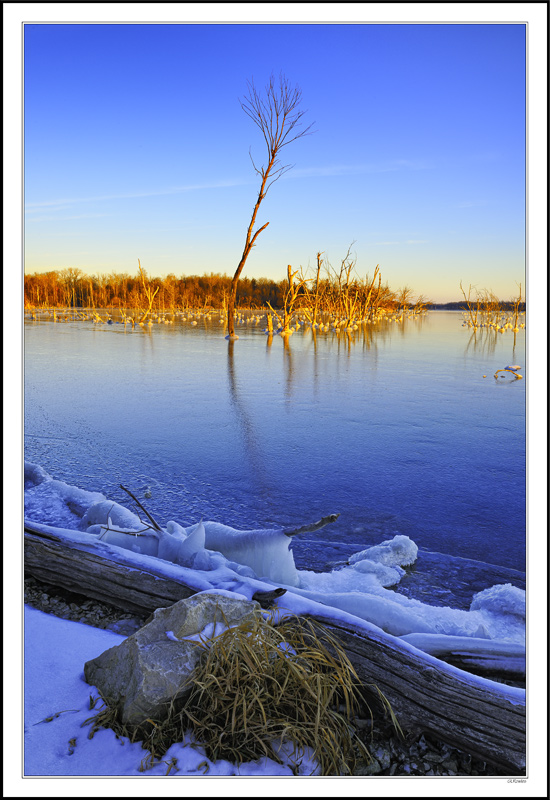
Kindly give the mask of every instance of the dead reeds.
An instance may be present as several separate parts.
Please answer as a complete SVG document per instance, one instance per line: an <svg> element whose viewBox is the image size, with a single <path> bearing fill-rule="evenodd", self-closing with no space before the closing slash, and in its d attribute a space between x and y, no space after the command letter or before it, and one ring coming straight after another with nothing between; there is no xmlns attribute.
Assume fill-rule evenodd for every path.
<svg viewBox="0 0 550 800"><path fill-rule="evenodd" d="M467 295L460 281L460 288L465 302L464 320L463 324L475 331L479 328L489 329L502 334L510 329L515 333L525 327L525 323L520 323L519 319L523 313L522 288L520 282L518 296L507 302L502 301L490 290L485 289L481 291L475 290L475 297L471 296L474 289L470 284Z"/></svg>

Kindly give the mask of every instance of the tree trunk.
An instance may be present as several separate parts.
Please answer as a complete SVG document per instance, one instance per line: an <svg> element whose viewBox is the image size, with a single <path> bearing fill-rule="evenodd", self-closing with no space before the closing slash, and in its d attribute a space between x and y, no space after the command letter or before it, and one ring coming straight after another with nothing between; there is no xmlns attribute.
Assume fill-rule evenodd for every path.
<svg viewBox="0 0 550 800"><path fill-rule="evenodd" d="M364 687L375 684L387 698L402 728L408 732L427 732L457 748L515 774L525 774L525 692L468 674L423 653L415 647L372 626L367 633L364 627L340 624L327 611L327 616L317 615L314 619L339 638ZM25 572L38 580L115 606L125 611L147 614L209 588L208 574L174 566L171 577L166 576L166 563L157 566L155 558L127 553L96 541L86 541L86 535L35 523L25 525ZM285 593L282 588L272 593L258 593L257 601L268 603Z"/></svg>
<svg viewBox="0 0 550 800"><path fill-rule="evenodd" d="M235 338L234 321L234 313L238 281L244 267L249 254L258 236L269 224L269 222L260 227L253 235L252 233L258 211L262 201L266 193L266 186L269 175L275 161L274 156L270 161L266 170L263 174L261 186L259 192L249 225L247 232L244 250L240 261L231 283L228 302L228 338Z"/></svg>

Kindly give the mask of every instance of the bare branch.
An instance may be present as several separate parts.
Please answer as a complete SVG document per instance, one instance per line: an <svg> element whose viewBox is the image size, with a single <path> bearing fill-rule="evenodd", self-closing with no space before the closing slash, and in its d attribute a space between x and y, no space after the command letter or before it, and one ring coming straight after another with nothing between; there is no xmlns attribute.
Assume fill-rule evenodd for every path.
<svg viewBox="0 0 550 800"><path fill-rule="evenodd" d="M153 528L158 531L161 531L161 528L152 516L137 499L130 490L121 484L120 483L120 488L127 492L130 496L136 503L146 515L152 524Z"/></svg>
<svg viewBox="0 0 550 800"><path fill-rule="evenodd" d="M309 524L296 529L287 529L282 532L289 537L308 532L314 532L336 521L340 515L339 513L337 514L332 514L322 518L322 519L315 523Z"/></svg>

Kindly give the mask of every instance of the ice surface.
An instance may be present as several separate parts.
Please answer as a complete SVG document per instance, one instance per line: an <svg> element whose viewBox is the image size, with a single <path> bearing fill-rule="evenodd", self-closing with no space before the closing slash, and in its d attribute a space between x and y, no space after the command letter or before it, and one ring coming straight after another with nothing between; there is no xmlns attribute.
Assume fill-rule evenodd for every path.
<svg viewBox="0 0 550 800"><path fill-rule="evenodd" d="M346 560L350 554L401 533L410 536L421 548L525 571L525 381L487 381L480 376L506 364L523 363L525 331L489 342L469 342L458 312L434 312L415 322L375 330L369 325L354 346L344 348L338 336L294 336L283 351L281 339L268 349L250 329L233 350L220 346L220 331L207 325L155 325L154 333L86 323L25 325L25 452L28 459L43 466L53 476L127 504L119 491L120 480L141 498L149 487L148 509L162 524L171 518L186 526L201 519L215 520L238 529L292 527L335 511L343 515L330 529L330 548L309 548L308 535L291 543L297 567L324 571L328 560ZM86 364L85 382L66 379L82 363ZM139 391L128 392L139 365Z"/></svg>

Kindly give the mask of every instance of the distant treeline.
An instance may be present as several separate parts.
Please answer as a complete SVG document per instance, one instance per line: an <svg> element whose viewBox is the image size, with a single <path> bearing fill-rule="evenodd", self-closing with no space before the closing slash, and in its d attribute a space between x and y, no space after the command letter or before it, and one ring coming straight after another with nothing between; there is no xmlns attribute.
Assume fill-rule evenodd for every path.
<svg viewBox="0 0 550 800"><path fill-rule="evenodd" d="M172 273L163 278L147 277L144 272L134 276L124 273L113 273L106 275L86 275L80 269L71 268L62 270L24 275L24 297L25 307L138 308L149 305L149 298L154 295L153 308L163 310L210 307L222 308L228 296L231 283L231 277L215 273L177 277ZM239 281L238 294L238 306L245 308L264 308L268 302L275 306L282 302L284 280L279 283L263 278L258 279L244 277Z"/></svg>
<svg viewBox="0 0 550 800"><path fill-rule="evenodd" d="M87 275L75 268L24 275L24 300L26 308L148 308L160 311L170 311L190 309L225 309L232 279L217 272L204 275L149 277L141 267L137 275L114 273L106 275ZM356 304L363 296L372 304L389 309L411 304L411 290L407 288L395 292L381 282L377 267L378 284L374 290L370 278L361 279L351 274L355 262L345 261L340 270L322 277L319 270L316 276L306 279L301 274L301 280L293 288L297 295L296 300L305 299L314 291L319 298L337 295L343 297L354 296ZM266 278L243 277L239 280L236 306L243 309L281 308L288 302L289 280L274 281Z"/></svg>
<svg viewBox="0 0 550 800"><path fill-rule="evenodd" d="M426 309L439 310L453 310L468 311L468 304L463 301L458 301L456 302L450 302L442 304L434 303L430 303L426 305ZM504 311L511 311L516 308L516 304L512 301L503 301L499 301L500 308ZM519 311L524 313L526 305L524 301L519 304Z"/></svg>
<svg viewBox="0 0 550 800"><path fill-rule="evenodd" d="M231 281L229 276L211 272L207 275L151 277L140 267L138 274L117 273L88 275L76 267L24 275L24 302L26 308L114 308L129 309L150 308L159 311L170 311L190 309L221 309L226 307ZM407 287L395 290L382 283L377 266L373 278L359 278L355 273L355 262L346 258L338 269L334 269L327 263L322 274L319 260L317 272L307 279L301 272L292 273L299 278L294 288L296 308L302 305L302 300L310 305L315 295L320 306L347 313L352 305L357 310L362 307L394 309L413 307L427 309L467 310L468 304L464 301L436 304L422 297L413 299L412 290ZM243 309L281 308L288 304L289 284L288 278L277 281L265 278L242 277L238 283L237 306ZM502 310L511 310L514 306L513 302L499 301ZM525 310L525 303L521 303L519 311Z"/></svg>

